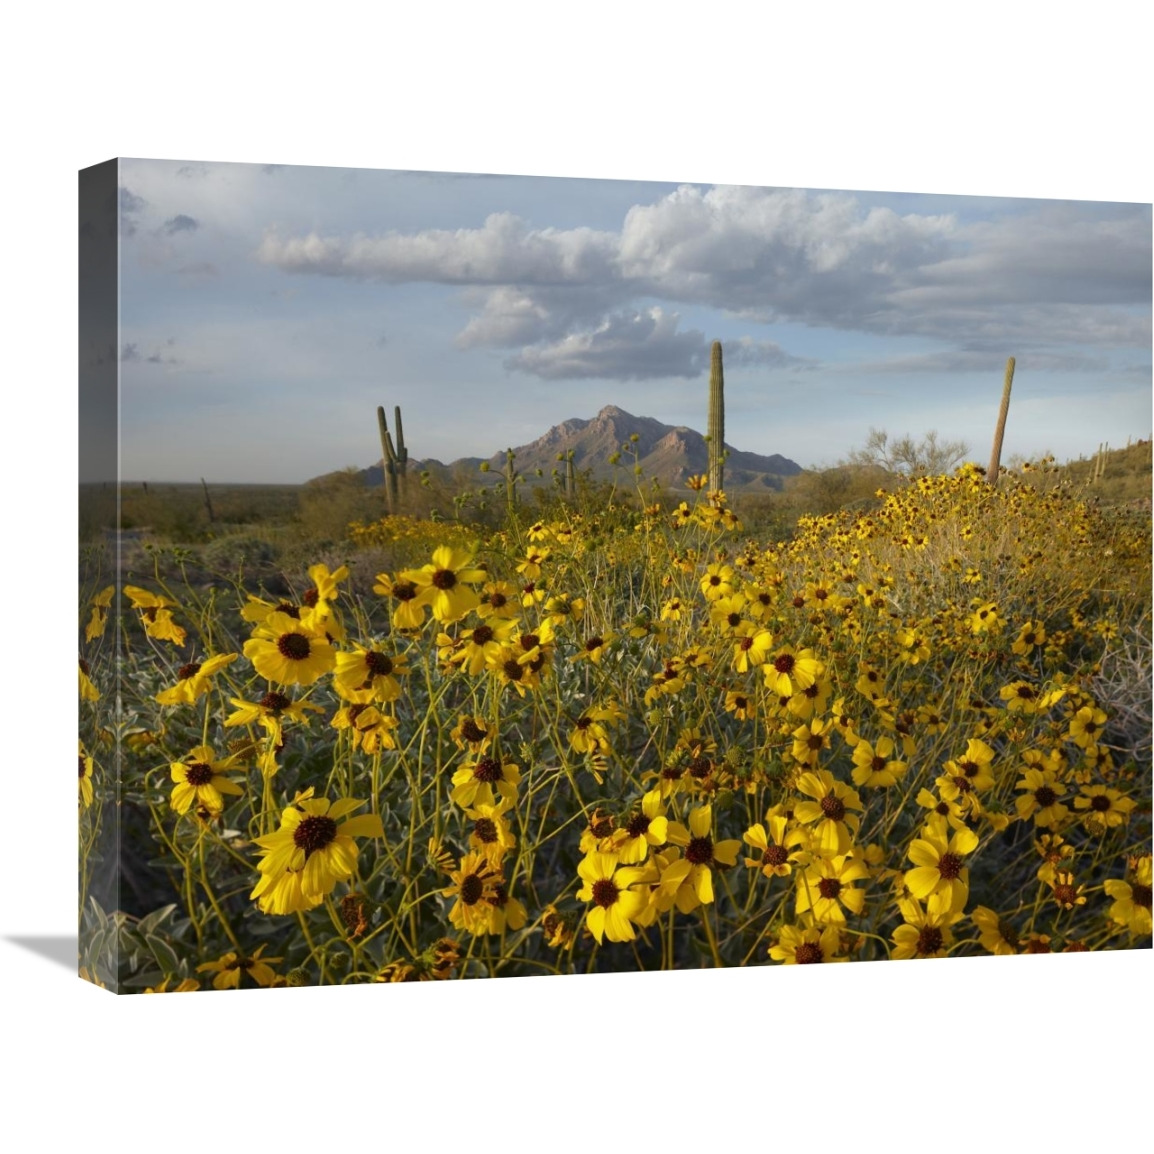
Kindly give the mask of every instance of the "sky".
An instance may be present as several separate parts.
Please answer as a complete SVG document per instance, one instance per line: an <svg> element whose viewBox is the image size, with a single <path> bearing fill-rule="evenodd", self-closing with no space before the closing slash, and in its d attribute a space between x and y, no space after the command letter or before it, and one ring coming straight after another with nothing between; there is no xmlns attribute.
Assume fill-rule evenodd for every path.
<svg viewBox="0 0 1154 1154"><path fill-rule="evenodd" d="M410 457L448 461L526 444L567 418L591 418L605 405L705 431L710 344L723 341L727 440L737 450L785 456L808 468L835 464L876 429L919 436L929 430L968 442L972 459L987 462L1007 356L1017 362L1003 456L1074 458L1151 434L1151 205L1141 204L125 159L119 169L121 472L126 480L292 483L380 458L375 407L401 405Z"/></svg>

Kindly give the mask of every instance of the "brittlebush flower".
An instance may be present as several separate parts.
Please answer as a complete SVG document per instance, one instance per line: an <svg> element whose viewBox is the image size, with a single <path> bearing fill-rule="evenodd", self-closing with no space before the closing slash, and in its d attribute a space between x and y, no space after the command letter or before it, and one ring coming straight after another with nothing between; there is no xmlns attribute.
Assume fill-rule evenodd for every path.
<svg viewBox="0 0 1154 1154"><path fill-rule="evenodd" d="M458 548L440 546L434 551L432 562L418 570L406 570L399 575L401 579L412 583L418 590L417 601L430 606L435 619L443 625L455 622L480 605L480 597L476 591L466 586L484 584L488 576L485 570L475 566L473 552Z"/></svg>
<svg viewBox="0 0 1154 1154"><path fill-rule="evenodd" d="M176 606L171 600L135 586L125 586L123 591L129 598L133 607L139 611L147 635L159 640L167 640L178 646L183 646L186 638L186 631L173 620L172 611Z"/></svg>
<svg viewBox="0 0 1154 1154"><path fill-rule="evenodd" d="M339 882L352 877L356 869L358 850L354 837L382 838L384 834L380 817L372 814L347 817L365 802L349 798L332 801L314 797L310 787L282 811L280 828L272 834L254 839L263 854L258 866L261 877L250 895L264 913L285 914L311 909L320 904Z"/></svg>
<svg viewBox="0 0 1154 1154"><path fill-rule="evenodd" d="M271 691L262 696L258 702L250 702L240 698L231 698L230 703L237 708L226 717L223 724L226 728L259 723L266 730L275 746L281 746L284 740L283 724L286 719L305 724L309 722L305 711L323 712L322 707L303 701L295 701L282 693Z"/></svg>
<svg viewBox="0 0 1154 1154"><path fill-rule="evenodd" d="M824 665L814 657L811 649L795 650L787 645L779 650L769 662L761 666L767 688L778 696L786 698L811 686L824 671Z"/></svg>
<svg viewBox="0 0 1154 1154"><path fill-rule="evenodd" d="M1066 792L1066 787L1051 769L1027 769L1014 788L1022 792L1015 802L1020 820L1028 820L1032 817L1035 825L1042 828L1059 828L1069 815L1069 808L1059 800Z"/></svg>
<svg viewBox="0 0 1154 1154"><path fill-rule="evenodd" d="M905 923L895 929L892 936L895 946L890 956L895 960L917 958L930 958L945 957L954 942L951 926L962 916L960 911L951 909L948 898L935 894L928 899L924 907L916 898L900 899L898 905Z"/></svg>
<svg viewBox="0 0 1154 1154"><path fill-rule="evenodd" d="M594 903L586 916L586 923L600 946L605 938L612 942L632 941L637 937L633 924L644 917L649 901L648 892L635 886L654 879L655 872L645 867L622 867L616 854L595 852L582 859L577 868L578 873L584 883L577 895L579 901Z"/></svg>
<svg viewBox="0 0 1154 1154"><path fill-rule="evenodd" d="M842 907L859 916L864 906L865 891L854 886L853 882L869 878L870 872L865 862L857 858L840 856L816 859L798 874L795 911L798 916L811 911L815 922L845 925L846 918Z"/></svg>
<svg viewBox="0 0 1154 1154"><path fill-rule="evenodd" d="M325 635L316 631L302 620L296 619L275 610L254 631L253 637L243 645L244 653L262 677L282 685L310 685L334 668L336 656L334 649Z"/></svg>
<svg viewBox="0 0 1154 1154"><path fill-rule="evenodd" d="M262 943L251 956L231 951L226 953L219 960L203 963L197 967L197 972L214 972L213 987L218 990L229 989L239 989L243 977L247 977L258 986L267 988L273 985L278 976L271 966L284 960L280 958L261 958L266 945Z"/></svg>
<svg viewBox="0 0 1154 1154"><path fill-rule="evenodd" d="M660 789L654 789L643 795L641 807L630 816L613 836L615 850L622 865L639 864L647 859L650 847L659 847L665 844L668 834L668 821L665 815Z"/></svg>
<svg viewBox="0 0 1154 1154"><path fill-rule="evenodd" d="M883 735L878 740L875 747L863 739L859 739L853 749L852 759L855 766L850 776L856 786L886 787L894 785L905 772L908 766L908 762L891 759L895 749L895 743L890 737Z"/></svg>
<svg viewBox="0 0 1154 1154"><path fill-rule="evenodd" d="M90 675L90 667L86 661L79 659L78 667L79 675L79 695L81 700L96 701L101 697Z"/></svg>
<svg viewBox="0 0 1154 1154"><path fill-rule="evenodd" d="M1134 936L1150 936L1152 931L1152 856L1148 855L1130 859L1128 863L1128 874L1126 880L1110 879L1104 883L1104 891L1113 901L1108 914L1113 922L1124 927Z"/></svg>
<svg viewBox="0 0 1154 1154"><path fill-rule="evenodd" d="M1087 828L1094 832L1100 832L1110 828L1115 828L1128 821L1130 813L1136 808L1137 803L1117 790L1103 785L1090 785L1081 787L1080 795L1074 798L1074 806L1076 810L1083 811L1083 821Z"/></svg>
<svg viewBox="0 0 1154 1154"><path fill-rule="evenodd" d="M915 868L906 871L903 881L915 898L924 899L937 894L954 910L961 911L968 897L969 888L968 884L969 872L965 864L965 856L977 849L979 838L971 829L954 829L951 834L945 819L934 816L927 821L921 836L912 842L908 855Z"/></svg>
<svg viewBox="0 0 1154 1154"><path fill-rule="evenodd" d="M176 706L182 704L192 704L210 689L210 678L220 670L235 661L238 654L230 653L208 657L202 662L187 663L179 668L175 685L158 693L155 700L162 705Z"/></svg>
<svg viewBox="0 0 1154 1154"><path fill-rule="evenodd" d="M421 590L415 582L401 578L395 580L387 573L378 573L372 590L382 596L391 597L397 604L391 619L394 628L403 631L418 631L424 624L427 603L420 599Z"/></svg>
<svg viewBox="0 0 1154 1154"><path fill-rule="evenodd" d="M108 617L108 613L115 590L115 586L109 585L92 598L91 605L92 609L90 618L86 628L85 638L88 643L103 635L105 631Z"/></svg>
<svg viewBox="0 0 1154 1154"><path fill-rule="evenodd" d="M85 809L92 805L94 794L92 781L93 777L93 758L87 751L81 739L78 743L79 751L79 771L78 788L79 800Z"/></svg>
<svg viewBox="0 0 1154 1154"><path fill-rule="evenodd" d="M1017 953L1020 939L1017 930L994 911L984 906L978 906L972 912L970 916L979 933L980 944L990 953L1000 955L1012 955Z"/></svg>
<svg viewBox="0 0 1154 1154"><path fill-rule="evenodd" d="M223 795L243 796L244 789L223 774L229 770L235 768L235 757L217 761L213 749L206 745L195 747L181 762L172 763L170 767L171 779L175 783L169 803L178 814L187 813L195 804L215 813L222 812L224 805Z"/></svg>
<svg viewBox="0 0 1154 1154"><path fill-rule="evenodd" d="M689 829L676 822L669 823L667 834L668 841L675 846L683 847L685 856L669 866L661 876L661 889L667 895L672 893L678 909L685 913L691 912L699 904L711 904L714 899L712 872L714 866L735 867L742 843L734 838L714 843L712 836L712 805L704 805L689 812Z"/></svg>
<svg viewBox="0 0 1154 1154"><path fill-rule="evenodd" d="M792 809L797 821L805 825L815 824L815 850L826 856L844 855L850 850L861 820L854 811L861 811L863 807L857 792L835 778L827 769L803 774L798 780L797 789L813 800L797 802Z"/></svg>
<svg viewBox="0 0 1154 1154"><path fill-rule="evenodd" d="M453 884L440 892L443 896L457 898L449 913L449 920L452 925L474 936L483 936L491 932L497 887L501 882L501 875L488 854L480 851L471 851L462 858L459 867L450 874Z"/></svg>
<svg viewBox="0 0 1154 1154"><path fill-rule="evenodd" d="M486 756L463 764L452 776L453 789L449 797L460 807L467 809L481 805L494 805L497 796L514 802L521 774L517 764L502 758Z"/></svg>
<svg viewBox="0 0 1154 1154"><path fill-rule="evenodd" d="M849 957L839 955L841 935L838 926L830 924L823 926L782 926L776 942L769 947L768 954L773 960L787 964L808 964L828 962L847 962Z"/></svg>
<svg viewBox="0 0 1154 1154"><path fill-rule="evenodd" d="M373 701L392 702L399 698L402 689L397 678L409 673L404 655L391 655L376 649L371 649L355 643L352 652L336 652L333 685L341 696L351 700L363 702Z"/></svg>

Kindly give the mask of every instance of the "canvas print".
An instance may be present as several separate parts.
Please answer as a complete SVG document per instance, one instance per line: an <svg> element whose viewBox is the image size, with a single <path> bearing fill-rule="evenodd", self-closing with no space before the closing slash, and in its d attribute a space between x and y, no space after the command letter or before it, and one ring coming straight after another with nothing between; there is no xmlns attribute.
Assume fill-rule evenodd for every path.
<svg viewBox="0 0 1154 1154"><path fill-rule="evenodd" d="M81 976L118 993L146 993L1118 950L1151 946L1151 205L138 159L117 159L80 173L79 923Z"/></svg>

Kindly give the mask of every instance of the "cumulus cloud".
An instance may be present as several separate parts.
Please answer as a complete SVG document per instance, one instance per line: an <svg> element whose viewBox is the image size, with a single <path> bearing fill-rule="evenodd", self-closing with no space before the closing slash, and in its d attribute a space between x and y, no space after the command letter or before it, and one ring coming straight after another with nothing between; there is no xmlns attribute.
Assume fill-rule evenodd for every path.
<svg viewBox="0 0 1154 1154"><path fill-rule="evenodd" d="M283 238L274 232L267 233L258 251L258 258L287 272L380 279L393 282L418 281L461 285L530 283L534 284L585 283L610 278L615 236L587 228L565 230L529 228L525 221L510 213L491 214L480 229L428 230L413 234L391 232L376 237L359 233L347 238L311 234L296 238Z"/></svg>
<svg viewBox="0 0 1154 1154"><path fill-rule="evenodd" d="M146 205L146 201L142 197L135 194L126 187L120 186L118 190L118 211L121 234L126 237L134 235L137 229L136 217L142 212Z"/></svg>
<svg viewBox="0 0 1154 1154"><path fill-rule="evenodd" d="M165 233L170 236L182 231L196 231L199 227L199 221L185 214L178 214L164 222L163 228Z"/></svg>
<svg viewBox="0 0 1154 1154"><path fill-rule="evenodd" d="M578 365L601 377L626 349L651 348L654 364L680 376L691 362L687 332L670 341L667 317L659 324L634 302L652 300L715 308L760 324L786 322L880 335L927 337L954 348L954 365L991 364L1007 350L1034 349L1060 367L1097 367L1101 360L1069 346L1140 347L1150 344L1150 214L1147 206L1044 205L968 225L949 214L899 214L886 207L868 207L852 194L754 188L682 186L651 204L633 205L617 230L535 228L512 213L494 213L478 228L346 235L265 233L258 259L289 273L460 286L472 315L456 339L459 347L521 348L508 364L550 378L579 376ZM771 342L753 342L736 346L730 363L776 367L802 363ZM647 323L653 325L652 343L636 339ZM631 353L623 362L634 374L640 370Z"/></svg>
<svg viewBox="0 0 1154 1154"><path fill-rule="evenodd" d="M812 369L817 367L818 362L812 359L799 357L788 353L773 341L759 341L746 336L734 341L726 341L724 348L724 361L727 366L757 367L771 369Z"/></svg>
<svg viewBox="0 0 1154 1154"><path fill-rule="evenodd" d="M559 340L532 346L505 361L506 368L533 374L547 380L590 378L637 380L674 377L690 378L699 375L709 360L704 334L698 330L678 331L679 317L655 307L645 312L623 312L612 314L593 330L568 334Z"/></svg>

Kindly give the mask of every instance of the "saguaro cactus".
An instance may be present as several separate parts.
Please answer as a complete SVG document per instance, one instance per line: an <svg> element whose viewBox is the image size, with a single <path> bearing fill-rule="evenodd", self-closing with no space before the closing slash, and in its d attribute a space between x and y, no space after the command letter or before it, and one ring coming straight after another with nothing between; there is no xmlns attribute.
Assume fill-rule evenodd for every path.
<svg viewBox="0 0 1154 1154"><path fill-rule="evenodd" d="M996 485L999 473L1001 452L1010 399L1012 383L1016 361L1011 355L1008 359L1006 366L1003 391L994 438L990 464L987 475L989 485Z"/></svg>
<svg viewBox="0 0 1154 1154"><path fill-rule="evenodd" d="M377 413L382 450L383 483L386 496L386 503L390 513L396 513L399 505L399 499L397 481L397 456L388 427L383 406L378 406Z"/></svg>
<svg viewBox="0 0 1154 1154"><path fill-rule="evenodd" d="M709 393L708 425L709 483L711 491L719 491L723 488L724 476L724 386L721 341L714 341L712 345Z"/></svg>
<svg viewBox="0 0 1154 1154"><path fill-rule="evenodd" d="M206 510L208 519L211 524L215 521L214 511L207 484L202 476L201 481L203 493L203 500Z"/></svg>
<svg viewBox="0 0 1154 1154"><path fill-rule="evenodd" d="M396 471L403 489L406 484L408 453L404 440L401 412L400 406L395 406L395 416L396 438L395 451Z"/></svg>
<svg viewBox="0 0 1154 1154"><path fill-rule="evenodd" d="M515 452L509 447L506 453L506 463L504 470L507 503L510 511L515 507L517 500L515 486L518 476L514 466Z"/></svg>

